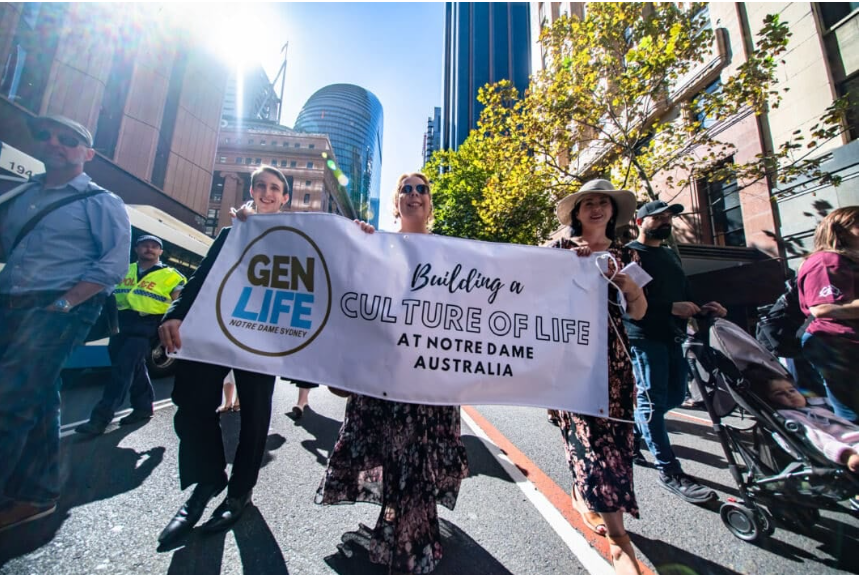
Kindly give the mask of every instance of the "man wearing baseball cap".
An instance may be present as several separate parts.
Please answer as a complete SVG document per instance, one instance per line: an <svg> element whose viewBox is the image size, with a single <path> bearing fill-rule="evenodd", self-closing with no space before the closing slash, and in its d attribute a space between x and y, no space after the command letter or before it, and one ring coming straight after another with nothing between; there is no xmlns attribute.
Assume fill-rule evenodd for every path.
<svg viewBox="0 0 860 575"><path fill-rule="evenodd" d="M683 211L683 206L658 200L650 202L640 207L636 215L636 222L640 230L638 238L627 245L639 253L641 266L653 279L644 288L649 308L641 320L625 319L637 383L636 421L641 435L655 459L661 485L669 491L690 503L706 503L717 495L711 490L701 485L684 473L671 445L665 423L665 413L681 405L684 399L687 385L687 365L682 353L681 343L686 334L686 325L689 318L700 312L710 312L723 318L727 312L718 302L710 302L701 306L694 303L690 284L683 270L680 259L675 251L661 244L672 235L674 217Z"/></svg>
<svg viewBox="0 0 860 575"><path fill-rule="evenodd" d="M133 411L119 421L120 426L149 421L153 415L154 392L146 365L146 358L158 336L158 328L161 318L186 282L186 278L178 271L159 261L163 251L162 241L154 235L142 235L135 240L134 249L138 261L131 263L125 278L113 291L116 297L120 332L111 338L108 349L112 364L110 377L105 386L102 398L94 408L88 421L75 428L76 433L93 436L102 434L113 419L115 413L124 402L128 393Z"/></svg>
<svg viewBox="0 0 860 575"><path fill-rule="evenodd" d="M75 347L83 342L99 315L106 298L128 268L130 224L122 199L95 184L82 168L94 155L92 136L83 125L60 115L33 118L29 126L37 147L36 156L43 162L46 171L0 196L0 260L6 263L0 275L0 429L0 532L55 512L60 493L59 436L61 369Z"/></svg>

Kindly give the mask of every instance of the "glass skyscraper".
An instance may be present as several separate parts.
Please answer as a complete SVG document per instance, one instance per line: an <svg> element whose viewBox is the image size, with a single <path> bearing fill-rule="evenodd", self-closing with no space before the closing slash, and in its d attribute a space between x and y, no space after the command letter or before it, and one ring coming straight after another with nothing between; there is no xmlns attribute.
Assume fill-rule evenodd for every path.
<svg viewBox="0 0 860 575"><path fill-rule="evenodd" d="M370 223L378 228L382 153L383 117L382 105L373 93L358 86L347 84L334 84L322 88L312 95L302 108L296 121L295 129L302 132L324 134L329 136L339 167L349 180L344 184L357 212Z"/></svg>
<svg viewBox="0 0 860 575"><path fill-rule="evenodd" d="M521 94L528 88L530 69L530 33L529 4L524 2L499 3L461 2L447 2L445 18L445 49L442 124L442 148L456 150L472 129L476 128L482 107L476 99L479 89L489 83L494 83L504 79L510 80Z"/></svg>

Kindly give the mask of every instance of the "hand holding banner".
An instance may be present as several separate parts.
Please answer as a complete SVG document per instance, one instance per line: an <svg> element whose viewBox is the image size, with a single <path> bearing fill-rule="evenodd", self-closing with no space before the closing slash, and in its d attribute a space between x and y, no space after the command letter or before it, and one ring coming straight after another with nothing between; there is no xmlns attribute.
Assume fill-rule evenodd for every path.
<svg viewBox="0 0 860 575"><path fill-rule="evenodd" d="M350 220L327 213L257 215L233 228L181 328L183 345L179 357L318 383L384 399L438 405L475 404L503 404L559 408L598 416L607 414L607 287L592 258L581 258L568 251L481 242L421 234L364 233Z"/></svg>

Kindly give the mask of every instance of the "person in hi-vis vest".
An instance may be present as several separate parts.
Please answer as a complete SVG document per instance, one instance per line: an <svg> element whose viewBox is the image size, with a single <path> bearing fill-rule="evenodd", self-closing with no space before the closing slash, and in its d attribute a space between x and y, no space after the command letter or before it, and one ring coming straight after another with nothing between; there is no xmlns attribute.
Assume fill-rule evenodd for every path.
<svg viewBox="0 0 860 575"><path fill-rule="evenodd" d="M118 422L121 426L149 420L153 415L154 392L146 366L146 358L152 348L161 318L186 282L186 278L179 272L159 261L164 249L161 240L153 235L143 235L138 238L134 245L137 261L131 264L125 279L114 289L119 315L119 333L111 338L108 348L112 366L109 380L105 386L102 398L93 409L89 420L74 430L79 433L87 435L99 435L103 433L129 393L132 412Z"/></svg>

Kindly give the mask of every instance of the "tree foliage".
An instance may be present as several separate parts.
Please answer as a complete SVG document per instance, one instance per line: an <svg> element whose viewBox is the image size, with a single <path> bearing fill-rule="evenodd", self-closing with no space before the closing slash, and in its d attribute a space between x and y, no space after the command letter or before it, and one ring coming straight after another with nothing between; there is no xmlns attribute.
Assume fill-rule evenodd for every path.
<svg viewBox="0 0 860 575"><path fill-rule="evenodd" d="M707 22L706 4L644 3L588 3L585 18L561 17L540 34L546 69L534 75L524 98L505 81L482 89L478 99L484 106L478 126L456 152L438 151L424 169L434 180L437 228L441 233L498 241L537 243L556 227L553 204L594 177L608 177L619 187L641 191L649 200L658 198L652 182L657 174L677 191L705 174L714 181L735 176L743 186L768 176L774 184L805 175L832 181L836 179L820 170L820 161L808 158L822 143L841 134L845 101L836 101L807 135L797 131L790 140L746 163L723 162L737 151L732 143L720 140L720 130L704 126L723 126L751 114L759 115L779 106L782 96L777 83L777 67L792 35L777 15L767 15L744 62L729 74L723 71L719 89L707 91L689 83L691 72L714 59L716 35Z"/></svg>

